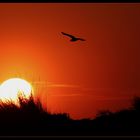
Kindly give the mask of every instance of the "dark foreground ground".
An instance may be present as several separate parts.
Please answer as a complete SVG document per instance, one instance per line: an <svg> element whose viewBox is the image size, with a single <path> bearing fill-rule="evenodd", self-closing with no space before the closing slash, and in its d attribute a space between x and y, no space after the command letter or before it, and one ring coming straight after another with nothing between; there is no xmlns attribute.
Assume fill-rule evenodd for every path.
<svg viewBox="0 0 140 140"><path fill-rule="evenodd" d="M72 120L69 116L68 114L52 114L44 111L40 103L41 102L35 103L32 97L28 100L21 97L19 97L20 107L20 108L9 102L10 103L0 103L0 136L21 136L19 135L26 136L114 136L112 135L119 136L140 136L140 98L136 97L134 100L131 108L127 110L122 110L118 112L113 113L109 111L103 111L98 114L96 118L89 120L90 119L76 120Z"/></svg>

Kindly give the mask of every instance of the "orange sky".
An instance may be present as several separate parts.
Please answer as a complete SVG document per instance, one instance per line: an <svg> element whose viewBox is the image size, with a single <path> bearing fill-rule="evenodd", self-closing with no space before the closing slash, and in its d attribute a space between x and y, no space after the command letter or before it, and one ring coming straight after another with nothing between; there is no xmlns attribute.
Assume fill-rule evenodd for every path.
<svg viewBox="0 0 140 140"><path fill-rule="evenodd" d="M36 3L32 4L4 4L0 3L0 62L1 66L0 71L0 83L10 78L17 76L26 79L31 82L36 82L37 93L44 104L47 102L48 108L53 112L68 112L74 118L94 117L98 110L109 109L114 111L123 108L128 107L131 103L130 101L134 95L140 95L140 54L139 56L140 48L140 17L140 4L102 4L70 3L72 4L65 3L53 4L49 3L43 4ZM87 40L84 42L70 42L68 38L62 35L61 31L75 35L76 35Z"/></svg>

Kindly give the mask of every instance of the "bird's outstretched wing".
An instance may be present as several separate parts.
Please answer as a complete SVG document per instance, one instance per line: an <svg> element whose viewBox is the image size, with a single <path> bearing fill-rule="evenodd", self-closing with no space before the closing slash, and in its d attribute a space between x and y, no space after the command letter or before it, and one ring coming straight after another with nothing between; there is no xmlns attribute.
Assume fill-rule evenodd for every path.
<svg viewBox="0 0 140 140"><path fill-rule="evenodd" d="M86 41L86 40L82 38L78 38L78 40L85 41Z"/></svg>
<svg viewBox="0 0 140 140"><path fill-rule="evenodd" d="M61 31L62 34L72 38L75 38L75 36L62 32Z"/></svg>

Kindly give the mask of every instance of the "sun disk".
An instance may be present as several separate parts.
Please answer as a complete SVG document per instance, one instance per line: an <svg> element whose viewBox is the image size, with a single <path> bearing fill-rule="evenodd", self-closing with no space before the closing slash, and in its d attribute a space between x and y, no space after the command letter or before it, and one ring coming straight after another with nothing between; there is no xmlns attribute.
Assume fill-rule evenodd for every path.
<svg viewBox="0 0 140 140"><path fill-rule="evenodd" d="M10 100L15 103L17 104L18 102L18 98L19 94L23 94L25 98L29 98L31 95L33 91L31 84L25 80L18 78L11 78L13 79L9 79L3 82L0 86L0 100L2 100L4 102L8 100Z"/></svg>

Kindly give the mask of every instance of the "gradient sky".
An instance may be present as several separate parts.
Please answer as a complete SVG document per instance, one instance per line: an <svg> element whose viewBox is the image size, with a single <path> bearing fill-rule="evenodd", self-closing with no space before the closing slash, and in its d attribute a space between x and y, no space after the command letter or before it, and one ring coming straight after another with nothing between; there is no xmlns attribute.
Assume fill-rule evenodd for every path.
<svg viewBox="0 0 140 140"><path fill-rule="evenodd" d="M8 4L0 3L0 65L0 83L10 78L18 76L27 80L30 82L34 82L35 94L39 96L44 106L48 106L48 109L53 112L65 112L70 113L71 117L76 119L90 117L94 117L97 112L101 110L106 109L113 111L131 106L131 101L135 95L140 96L140 46L140 4L116 4L78 3L51 3L41 4L37 3L31 4ZM84 41L70 42L68 37L62 35L61 31L75 35L87 39Z"/></svg>

